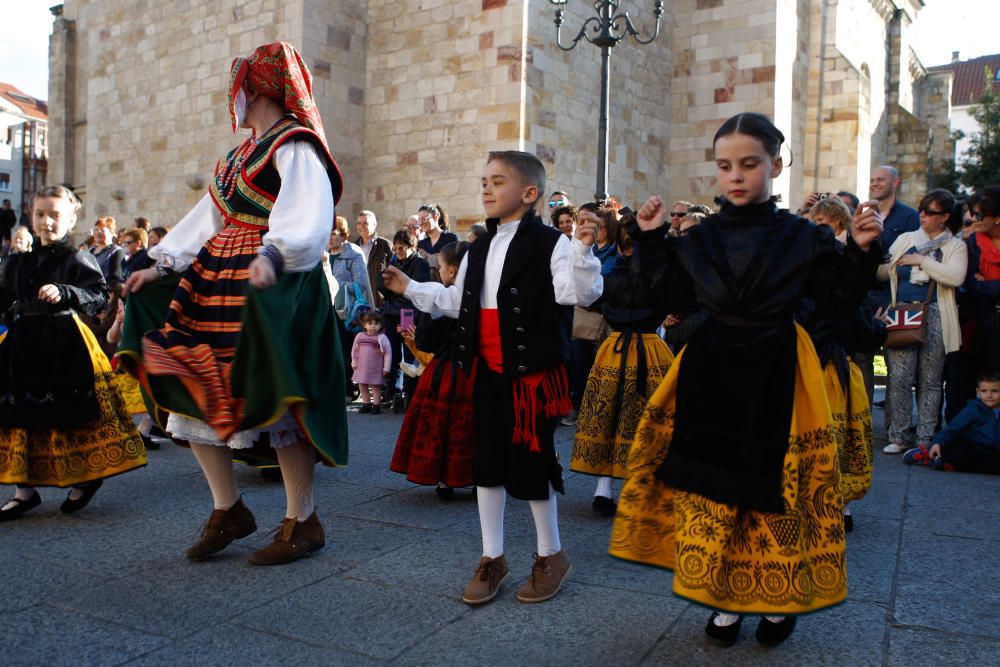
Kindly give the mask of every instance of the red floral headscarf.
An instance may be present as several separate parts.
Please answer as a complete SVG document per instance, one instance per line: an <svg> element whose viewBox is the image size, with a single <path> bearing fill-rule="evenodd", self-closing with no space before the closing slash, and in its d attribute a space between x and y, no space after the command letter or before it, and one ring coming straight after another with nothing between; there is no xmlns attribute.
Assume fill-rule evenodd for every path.
<svg viewBox="0 0 1000 667"><path fill-rule="evenodd" d="M235 104L240 89L245 86L248 93L258 93L275 101L282 105L286 113L293 115L301 124L314 132L322 144L329 162L331 174L336 182L334 192L335 201L339 200L342 188L342 181L339 170L327 144L321 118L312 94L312 77L300 54L292 45L285 42L278 42L257 47L247 58L238 57L233 60L231 71L231 81L229 89L229 109L234 133L238 130Z"/></svg>

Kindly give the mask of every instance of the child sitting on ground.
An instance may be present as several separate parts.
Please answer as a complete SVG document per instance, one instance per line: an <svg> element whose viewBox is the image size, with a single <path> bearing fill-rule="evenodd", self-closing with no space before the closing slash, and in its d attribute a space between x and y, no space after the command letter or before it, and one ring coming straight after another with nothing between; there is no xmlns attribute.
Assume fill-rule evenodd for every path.
<svg viewBox="0 0 1000 667"><path fill-rule="evenodd" d="M1000 370L981 373L977 382L977 399L970 400L965 407L947 426L934 436L932 445L929 449L924 445L908 450L903 457L904 463L929 466L937 470L948 470L1000 474Z"/></svg>
<svg viewBox="0 0 1000 667"><path fill-rule="evenodd" d="M359 413L380 414L382 401L381 388L389 372L392 359L390 343L386 335L381 332L383 321L381 315L373 310L363 314L362 321L365 330L356 336L352 349L352 367L354 371L352 380L359 385L361 398L363 405Z"/></svg>

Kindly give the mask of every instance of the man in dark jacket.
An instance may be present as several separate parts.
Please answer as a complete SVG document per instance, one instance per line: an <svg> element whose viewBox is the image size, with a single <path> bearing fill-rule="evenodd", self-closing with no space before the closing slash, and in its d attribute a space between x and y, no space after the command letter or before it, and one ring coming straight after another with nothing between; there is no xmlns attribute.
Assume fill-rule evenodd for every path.
<svg viewBox="0 0 1000 667"><path fill-rule="evenodd" d="M11 239L11 233L13 229L17 224L17 216L12 207L10 199L4 199L2 203L2 208L0 208L0 244L5 245L9 244Z"/></svg>
<svg viewBox="0 0 1000 667"><path fill-rule="evenodd" d="M383 296L376 288L380 283L380 276L387 266L393 253L389 241L376 233L377 221L375 214L369 210L364 210L359 213L357 221L357 229L359 236L352 241L361 248L366 260L369 283L369 291L373 295L375 309L381 309L383 302Z"/></svg>

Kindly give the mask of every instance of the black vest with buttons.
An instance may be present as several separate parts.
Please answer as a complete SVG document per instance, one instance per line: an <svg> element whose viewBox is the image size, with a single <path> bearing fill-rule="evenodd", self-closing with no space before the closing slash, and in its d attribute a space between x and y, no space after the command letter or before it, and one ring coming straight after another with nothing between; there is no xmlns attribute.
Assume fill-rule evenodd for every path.
<svg viewBox="0 0 1000 667"><path fill-rule="evenodd" d="M544 225L537 214L530 211L520 223L506 254L497 296L504 375L511 378L520 377L548 369L563 362L564 353L558 313L563 307L556 303L550 266L552 254L561 234L558 230ZM495 236L498 220L487 220L489 234L479 237L469 249L456 342L456 361L461 368L469 369L474 358L478 355L480 296L485 277L486 263L489 246Z"/></svg>

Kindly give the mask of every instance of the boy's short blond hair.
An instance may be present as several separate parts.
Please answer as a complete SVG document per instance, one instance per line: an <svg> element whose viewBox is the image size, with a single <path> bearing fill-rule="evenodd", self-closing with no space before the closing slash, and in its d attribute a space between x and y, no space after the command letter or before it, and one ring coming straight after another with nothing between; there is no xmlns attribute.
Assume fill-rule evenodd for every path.
<svg viewBox="0 0 1000 667"><path fill-rule="evenodd" d="M510 151L489 151L487 164L495 160L503 162L517 174L524 184L537 186L538 192L538 197L535 202L531 202L532 207L544 193L547 178L545 168L541 161L536 156L526 152L509 150Z"/></svg>
<svg viewBox="0 0 1000 667"><path fill-rule="evenodd" d="M54 185L50 186L46 186L37 191L31 199L32 209L36 199L42 197L60 198L65 199L71 204L73 214L76 215L82 206L82 203L72 190L60 185Z"/></svg>

